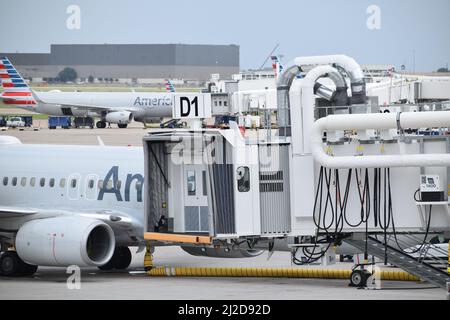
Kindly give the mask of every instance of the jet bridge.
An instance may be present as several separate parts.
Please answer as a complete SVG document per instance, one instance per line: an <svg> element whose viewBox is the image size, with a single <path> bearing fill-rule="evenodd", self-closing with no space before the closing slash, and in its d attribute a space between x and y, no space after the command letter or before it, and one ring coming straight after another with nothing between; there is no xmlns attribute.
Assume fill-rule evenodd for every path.
<svg viewBox="0 0 450 320"><path fill-rule="evenodd" d="M414 252L406 249L417 245L421 248L437 235L449 238L450 216L448 197L450 188L450 136L442 134L437 136L423 136L417 130L421 128L450 128L450 113L445 111L435 112L412 112L385 114L337 114L318 119L314 118L316 101L314 87L318 78L339 74L350 79L352 95L347 98L349 104L365 107L365 86L359 67L353 59L343 56L297 58L295 66L289 67L280 78L278 89L278 129L275 133L264 130L246 132L245 137L235 125L230 130L208 129L179 129L151 131L143 139L145 158L145 191L146 239L205 248L211 247L292 251L293 263L300 264L315 262L329 254L333 245L340 247L344 241L354 247L404 268L416 275L440 285L448 281L448 276L430 274L436 272L435 268L415 268L414 264L425 264L412 256ZM291 88L293 77L306 66L311 71ZM399 260L396 250L400 250L403 255ZM407 258L408 265L399 263Z"/></svg>

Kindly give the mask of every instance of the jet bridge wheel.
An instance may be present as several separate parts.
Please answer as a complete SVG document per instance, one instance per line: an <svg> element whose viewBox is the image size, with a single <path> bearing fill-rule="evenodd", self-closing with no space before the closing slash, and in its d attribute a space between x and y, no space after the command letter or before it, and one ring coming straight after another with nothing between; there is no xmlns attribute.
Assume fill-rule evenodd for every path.
<svg viewBox="0 0 450 320"><path fill-rule="evenodd" d="M363 270L353 270L350 277L350 286L355 287L362 288L366 286L368 278L370 277L370 275L367 271Z"/></svg>
<svg viewBox="0 0 450 320"><path fill-rule="evenodd" d="M21 260L15 251L2 252L0 258L0 275L5 276L29 276L34 274L38 270L38 266L28 264Z"/></svg>
<svg viewBox="0 0 450 320"><path fill-rule="evenodd" d="M132 255L130 249L127 247L116 247L113 256L109 262L102 266L98 267L101 270L106 271L114 269L121 270L128 268L130 264L132 259Z"/></svg>

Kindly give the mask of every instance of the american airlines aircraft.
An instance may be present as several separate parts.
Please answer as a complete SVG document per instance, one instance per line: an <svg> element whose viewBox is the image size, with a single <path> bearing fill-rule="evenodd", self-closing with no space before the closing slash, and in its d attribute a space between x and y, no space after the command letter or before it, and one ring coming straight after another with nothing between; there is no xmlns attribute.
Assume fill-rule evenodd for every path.
<svg viewBox="0 0 450 320"><path fill-rule="evenodd" d="M100 117L100 121L96 123L97 128L106 128L107 123L117 124L119 128L125 128L133 120L141 122L149 122L160 121L163 117L172 117L172 108L176 94L172 83L168 80L166 84L167 93L109 92L62 92L58 91L40 92L32 91L9 60L5 57L0 57L0 79L2 83L3 91L0 97L5 104L53 116L77 116L82 117L87 116Z"/></svg>
<svg viewBox="0 0 450 320"><path fill-rule="evenodd" d="M0 136L0 274L7 276L19 276L30 275L36 272L38 266L96 266L103 270L127 268L132 260L129 246L138 246L143 248L145 244L143 237L145 220L143 203L144 167L143 147L129 147L54 145L32 145L22 144L17 138L9 136ZM263 252L255 250L237 250L230 252L209 248L181 248L194 255L235 258L252 257Z"/></svg>

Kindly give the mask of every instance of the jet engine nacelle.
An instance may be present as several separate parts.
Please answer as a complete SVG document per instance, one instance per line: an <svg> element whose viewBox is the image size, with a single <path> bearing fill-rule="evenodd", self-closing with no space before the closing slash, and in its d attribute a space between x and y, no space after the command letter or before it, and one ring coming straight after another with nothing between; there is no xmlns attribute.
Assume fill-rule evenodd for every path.
<svg viewBox="0 0 450 320"><path fill-rule="evenodd" d="M45 266L67 266L71 265L86 266L101 266L107 263L111 258L114 252L115 246L115 239L113 231L107 224L101 221L93 219L76 217L56 217L58 218L39 219L33 220L26 223L20 228L17 234L15 244L17 253L21 259L30 264Z"/></svg>
<svg viewBox="0 0 450 320"><path fill-rule="evenodd" d="M117 124L127 124L131 122L133 117L132 113L127 111L116 111L108 113L107 113L105 117L106 122Z"/></svg>
<svg viewBox="0 0 450 320"><path fill-rule="evenodd" d="M192 247L181 247L184 251L191 255L196 256L202 256L220 258L249 258L257 256L263 253L263 250L255 250L245 249L247 250L239 249L235 249L215 248L208 248L202 247L204 248Z"/></svg>

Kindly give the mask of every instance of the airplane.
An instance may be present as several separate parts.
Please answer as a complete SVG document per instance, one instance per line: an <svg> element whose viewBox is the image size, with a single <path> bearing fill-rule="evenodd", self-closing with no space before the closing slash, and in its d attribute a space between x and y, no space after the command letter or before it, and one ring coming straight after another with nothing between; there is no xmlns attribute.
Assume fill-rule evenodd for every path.
<svg viewBox="0 0 450 320"><path fill-rule="evenodd" d="M0 96L4 104L9 105L43 114L54 116L99 117L100 121L96 123L97 128L106 128L108 122L117 124L119 128L125 128L133 120L144 123L159 122L165 117L171 117L175 94L175 89L169 79L166 85L170 91L166 93L111 92L62 92L58 90L54 90L47 92L38 92L31 89L12 64L7 57L0 57L0 79L2 83L3 92Z"/></svg>
<svg viewBox="0 0 450 320"><path fill-rule="evenodd" d="M34 274L39 266L53 266L66 267L72 265L97 267L102 270L119 269L126 269L131 261L130 246L137 246L142 250L146 243L143 238L145 221L143 200L144 196L144 153L142 147L113 147L102 144L95 146L53 145L34 145L22 144L19 139L9 136L0 136L0 276L24 276ZM212 257L239 258L251 257L261 254L261 250L234 250L230 251L214 248L191 248L181 246L188 254Z"/></svg>
<svg viewBox="0 0 450 320"><path fill-rule="evenodd" d="M168 79L166 79L165 88L166 86L166 91L168 92L175 93L176 91L174 86L170 80Z"/></svg>

